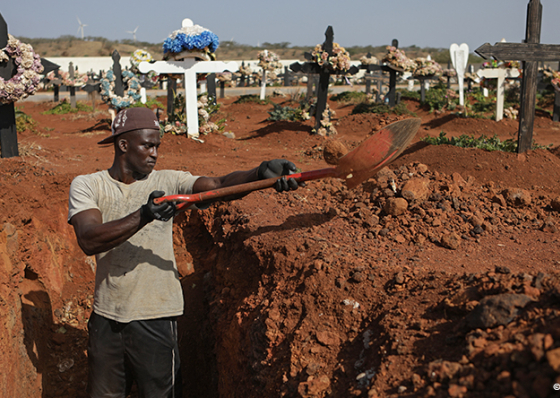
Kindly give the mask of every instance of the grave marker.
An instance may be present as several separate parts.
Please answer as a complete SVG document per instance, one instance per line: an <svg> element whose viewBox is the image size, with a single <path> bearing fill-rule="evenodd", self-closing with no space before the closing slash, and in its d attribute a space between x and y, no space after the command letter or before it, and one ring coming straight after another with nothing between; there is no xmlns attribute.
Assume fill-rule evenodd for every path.
<svg viewBox="0 0 560 398"><path fill-rule="evenodd" d="M553 121L556 122L560 121L560 92L559 90L555 90L555 100L553 110ZM560 71L560 64L559 62L558 71Z"/></svg>
<svg viewBox="0 0 560 398"><path fill-rule="evenodd" d="M505 92L505 78L515 78L519 76L519 71L516 69L494 68L488 69L480 69L477 71L477 75L482 78L493 79L497 79L496 107L496 115L495 120L499 121L503 119L503 111Z"/></svg>
<svg viewBox="0 0 560 398"><path fill-rule="evenodd" d="M385 95L386 101L390 107L394 107L397 103L396 89L397 75L399 73L405 73L404 69L397 68L391 65L370 65L369 71L381 71L389 73L389 82L388 91ZM398 48L399 43L397 39L393 39L391 45L393 47ZM381 87L379 87L379 91L381 94Z"/></svg>
<svg viewBox="0 0 560 398"><path fill-rule="evenodd" d="M0 104L0 136L1 154L2 158L6 158L10 157L19 156L15 115L15 110L13 102L8 104ZM14 66L14 59L10 59L6 62L0 62L0 77L6 80L10 79L17 73L17 69ZM7 24L0 13L0 48L6 48L8 41L8 33Z"/></svg>
<svg viewBox="0 0 560 398"><path fill-rule="evenodd" d="M198 124L197 91L197 73L211 73L227 71L234 72L238 70L238 66L236 62L209 61L200 61L193 58L186 58L181 61L157 61L153 63L145 62L141 62L138 67L140 73L146 73L153 71L159 74L182 74L184 77L185 101L185 108L187 123L187 137L199 137Z"/></svg>
<svg viewBox="0 0 560 398"><path fill-rule="evenodd" d="M518 153L524 153L532 147L537 87L538 67L538 61L560 61L560 45L552 45L540 44L540 39L542 20L542 6L539 0L530 0L527 9L526 36L524 43L497 43L493 45L486 43L479 47L475 52L485 59L492 57L501 60L516 60L523 61L523 79L521 89L521 94L519 118L518 145Z"/></svg>
<svg viewBox="0 0 560 398"><path fill-rule="evenodd" d="M70 101L71 107L72 109L76 109L76 90L74 85L72 85L68 87L68 88L70 95ZM75 74L75 73L72 61L71 63L70 61L68 70L69 74L69 81L73 81Z"/></svg>
<svg viewBox="0 0 560 398"><path fill-rule="evenodd" d="M216 105L216 97L217 99L216 90L216 76L215 72L207 75L208 99L211 104Z"/></svg>
<svg viewBox="0 0 560 398"><path fill-rule="evenodd" d="M459 89L459 102L460 106L464 106L464 82L465 70L468 64L469 48L467 44L463 42L460 46L454 43L450 46L450 55L453 66L457 73L457 77ZM469 83L469 91L470 89L470 81Z"/></svg>
<svg viewBox="0 0 560 398"><path fill-rule="evenodd" d="M310 74L315 74L319 76L319 82L317 86L317 99L315 115L316 119L315 129L318 131L321 126L322 115L326 108L327 104L328 88L330 77L333 72L330 71L327 66L321 66L315 62L307 62L303 64L297 63L290 64L290 69L295 72L302 72ZM334 34L332 26L329 25L325 33L325 40L322 46L322 51L327 53L330 58L333 53L333 42ZM358 67L353 66L345 73L354 74L358 72ZM310 61L313 59L311 53L305 53L305 57ZM308 91L309 89L309 79L308 77Z"/></svg>

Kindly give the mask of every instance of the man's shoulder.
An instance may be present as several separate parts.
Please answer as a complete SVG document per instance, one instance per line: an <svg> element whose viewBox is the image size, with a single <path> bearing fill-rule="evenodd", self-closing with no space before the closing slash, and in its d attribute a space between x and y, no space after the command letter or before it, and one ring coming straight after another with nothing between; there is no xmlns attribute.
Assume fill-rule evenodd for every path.
<svg viewBox="0 0 560 398"><path fill-rule="evenodd" d="M104 180L106 179L108 174L106 170L102 170L94 173L79 175L74 178L73 181L85 182L97 180Z"/></svg>

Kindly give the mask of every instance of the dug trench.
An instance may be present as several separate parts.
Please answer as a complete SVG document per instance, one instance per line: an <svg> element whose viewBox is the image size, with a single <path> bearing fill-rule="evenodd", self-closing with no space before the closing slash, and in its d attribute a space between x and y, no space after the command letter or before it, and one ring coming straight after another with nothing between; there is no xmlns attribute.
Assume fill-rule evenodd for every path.
<svg viewBox="0 0 560 398"><path fill-rule="evenodd" d="M515 154L415 143L397 160L356 189L348 190L340 180L332 179L311 182L287 195L268 190L251 193L241 200L214 205L205 211L185 212L176 218L174 226L175 249L185 297L185 315L179 319L185 397L194 397L402 397L430 396L474 397L555 397L554 384L560 382L560 298L559 271L560 163L557 150L535 149L521 159ZM112 154L92 150L98 137L61 132L48 137L22 134L22 142L35 143L36 154L2 160L0 202L4 210L0 237L0 348L4 356L0 369L0 397L84 397L87 380L87 320L91 310L95 261L82 253L66 220L68 187L74 175L106 167ZM201 155L188 160L196 171L224 173L232 159L220 160L222 153L238 154L236 166L242 167L266 156L299 153L306 169L321 165L323 140L294 130L276 131L269 125L262 135L249 134L252 140L231 141L221 137L207 137L204 145L171 137L163 137L161 167L181 169L186 152ZM352 118L341 124L338 135L350 146L360 141L350 136L350 128L360 137L384 117ZM477 130L501 125L490 121L474 120ZM422 126L427 132L432 119Z"/></svg>

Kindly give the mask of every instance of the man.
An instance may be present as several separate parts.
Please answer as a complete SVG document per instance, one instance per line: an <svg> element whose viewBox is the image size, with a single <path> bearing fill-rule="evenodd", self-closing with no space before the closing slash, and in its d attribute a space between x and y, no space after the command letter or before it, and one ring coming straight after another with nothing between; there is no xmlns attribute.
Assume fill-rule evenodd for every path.
<svg viewBox="0 0 560 398"><path fill-rule="evenodd" d="M76 177L70 187L68 221L74 228L78 244L87 255L95 255L97 263L93 311L88 323L89 337L88 351L89 371L88 393L92 397L126 397L135 379L140 397L158 398L181 397L181 391L176 318L183 314L183 298L173 250L172 223L175 207L172 203L155 204L153 199L166 195L197 193L267 178L280 177L275 186L278 192L298 189L298 183L293 179L284 177L297 169L292 162L280 159L262 162L259 167L246 171L236 171L221 177L196 177L187 172L168 170L155 170L160 142L159 124L153 112L146 108L133 108L120 111L112 125L112 134L98 144L113 144L115 153L113 164L108 170Z"/></svg>

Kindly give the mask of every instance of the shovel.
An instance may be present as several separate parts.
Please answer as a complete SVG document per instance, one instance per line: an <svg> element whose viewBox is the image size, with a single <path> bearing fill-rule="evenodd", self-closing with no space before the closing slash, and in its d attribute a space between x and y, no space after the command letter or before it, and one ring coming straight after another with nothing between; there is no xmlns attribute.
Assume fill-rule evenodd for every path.
<svg viewBox="0 0 560 398"><path fill-rule="evenodd" d="M398 157L414 137L421 124L421 118L411 118L395 122L386 126L367 139L354 149L339 159L337 167L333 167L291 174L285 177L293 178L300 182L331 177L344 179L347 187L353 189L374 175L375 172ZM166 202L177 202L177 210L183 209L192 204L218 199L233 195L243 194L272 187L280 177L278 177L241 184L193 194L181 195L170 195L154 199L154 203L158 204Z"/></svg>

